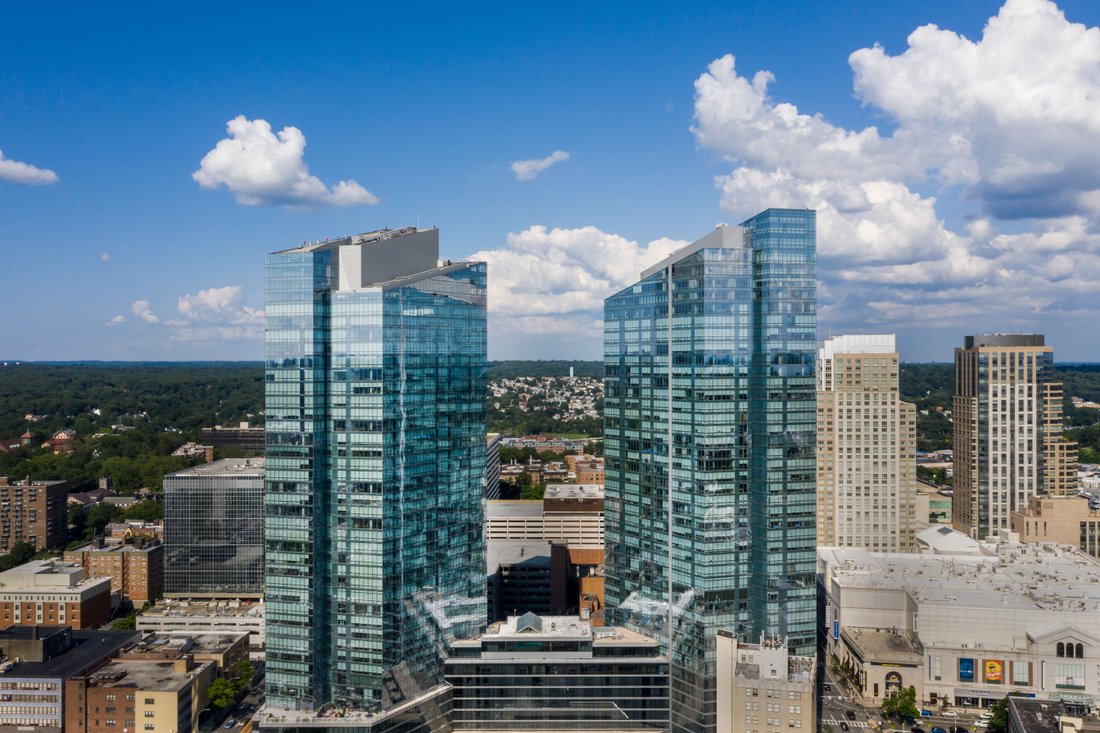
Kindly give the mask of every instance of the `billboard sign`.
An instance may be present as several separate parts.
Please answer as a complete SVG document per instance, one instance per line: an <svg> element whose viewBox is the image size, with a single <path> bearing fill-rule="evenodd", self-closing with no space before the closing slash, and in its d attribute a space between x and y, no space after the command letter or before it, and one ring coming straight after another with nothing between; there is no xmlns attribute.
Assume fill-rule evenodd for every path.
<svg viewBox="0 0 1100 733"><path fill-rule="evenodd" d="M975 682L975 670L974 659L970 658L959 658L959 682Z"/></svg>
<svg viewBox="0 0 1100 733"><path fill-rule="evenodd" d="M984 660L984 682L988 684L1002 684L1004 677L1004 660Z"/></svg>

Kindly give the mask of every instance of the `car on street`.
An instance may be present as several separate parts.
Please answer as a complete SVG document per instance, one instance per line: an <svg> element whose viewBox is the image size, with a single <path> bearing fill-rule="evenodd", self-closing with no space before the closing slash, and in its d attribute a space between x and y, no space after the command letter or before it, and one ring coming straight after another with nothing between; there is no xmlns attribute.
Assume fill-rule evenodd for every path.
<svg viewBox="0 0 1100 733"><path fill-rule="evenodd" d="M962 726L954 726L949 730L953 733L969 733L969 728Z"/></svg>
<svg viewBox="0 0 1100 733"><path fill-rule="evenodd" d="M823 692L827 693L831 693L832 689L830 684L824 684L823 687Z"/></svg>
<svg viewBox="0 0 1100 733"><path fill-rule="evenodd" d="M915 727L911 728L911 733L925 733L924 729L918 726L913 726Z"/></svg>
<svg viewBox="0 0 1100 733"><path fill-rule="evenodd" d="M954 711L949 710L942 712L942 716L954 719L958 719L958 713Z"/></svg>
<svg viewBox="0 0 1100 733"><path fill-rule="evenodd" d="M231 718L224 723L223 726L224 729L231 729L236 727L237 721Z"/></svg>
<svg viewBox="0 0 1100 733"><path fill-rule="evenodd" d="M847 712L846 710L846 715L847 719L851 721L855 721L856 719L856 714L853 710L848 710Z"/></svg>
<svg viewBox="0 0 1100 733"><path fill-rule="evenodd" d="M940 727L934 727L931 729L931 733L947 733L947 732L944 728Z"/></svg>
<svg viewBox="0 0 1100 733"><path fill-rule="evenodd" d="M842 721L841 720L840 725L842 731L849 731L850 727L846 721Z"/></svg>

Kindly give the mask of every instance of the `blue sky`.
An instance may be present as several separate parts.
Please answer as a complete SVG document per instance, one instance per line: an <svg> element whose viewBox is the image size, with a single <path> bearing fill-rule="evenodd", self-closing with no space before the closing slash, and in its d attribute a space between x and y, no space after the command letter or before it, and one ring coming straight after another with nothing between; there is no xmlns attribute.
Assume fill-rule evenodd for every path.
<svg viewBox="0 0 1100 733"><path fill-rule="evenodd" d="M599 301L664 252L768 205L812 206L821 210L821 333L896 331L906 360L946 360L965 332L1030 329L1047 332L1060 360L1100 360L1100 336L1087 333L1097 307L1089 287L1100 274L1096 151L1100 120L1100 83L1100 5L1090 1L928 2L617 4L507 4L450 8L428 4L262 5L200 3L185 7L0 2L0 248L4 256L0 359L262 359L263 254L297 242L408 224L439 225L444 257L484 256L498 285L492 292L490 358L599 358ZM264 181L267 153L289 154L273 135L291 125L305 139L304 157L281 158L288 176L307 177L309 192L283 190L284 179ZM909 34L930 23L982 45L968 50L933 32L910 47ZM520 181L512 164L546 158L562 158ZM246 131L268 146L247 155L232 152ZM1001 13L996 35L982 41L983 27ZM241 136L230 135L226 124L240 116Z"/></svg>

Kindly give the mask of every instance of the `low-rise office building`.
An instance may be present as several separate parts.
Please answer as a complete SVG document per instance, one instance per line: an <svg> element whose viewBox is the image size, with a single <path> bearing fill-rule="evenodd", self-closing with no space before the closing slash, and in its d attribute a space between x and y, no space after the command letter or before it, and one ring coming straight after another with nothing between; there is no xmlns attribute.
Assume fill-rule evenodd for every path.
<svg viewBox="0 0 1100 733"><path fill-rule="evenodd" d="M1070 715L1064 704L1056 701L1045 701L1013 696L1008 698L1007 716L1009 733L1080 733L1084 728L1084 722L1081 717Z"/></svg>
<svg viewBox="0 0 1100 733"><path fill-rule="evenodd" d="M0 573L0 626L16 624L67 625L77 629L94 627L110 618L112 611L111 579L107 578L89 578L86 570L78 564L47 561L32 561Z"/></svg>
<svg viewBox="0 0 1100 733"><path fill-rule="evenodd" d="M1012 692L1065 703L1072 713L1092 710L1100 699L1100 669L1088 661L1100 656L1100 563L1075 549L1054 543L1022 544L1014 534L1004 529L991 541L978 541L944 526L934 526L918 534L919 554L869 552L862 549L826 547L818 548L818 575L824 597L824 629L827 653L854 679L865 703L877 705L895 687L915 687L919 699L930 705L986 707Z"/></svg>
<svg viewBox="0 0 1100 733"><path fill-rule="evenodd" d="M65 730L86 733L128 733L138 731L187 733L197 731L199 716L208 703L208 688L215 675L214 662L197 663L187 655L173 660L116 659L87 676L70 678L65 684Z"/></svg>
<svg viewBox="0 0 1100 733"><path fill-rule="evenodd" d="M88 544L72 550L65 550L64 561L81 565L91 578L110 578L113 592L120 593L123 604L140 607L146 602L158 598L163 594L164 546L159 540L139 538L128 544L123 540L115 539L107 542L100 538Z"/></svg>
<svg viewBox="0 0 1100 733"><path fill-rule="evenodd" d="M771 731L816 733L816 699L815 695L816 661L814 657L789 655L786 640L764 637L759 644L739 643L732 633L719 630L717 638L717 733L756 733Z"/></svg>
<svg viewBox="0 0 1100 733"><path fill-rule="evenodd" d="M0 630L0 649L4 658L0 665L0 731L34 730L39 733L62 733L64 718L64 684L68 679L89 674L109 661L114 654L137 639L135 632L93 631L74 631L68 626L13 626Z"/></svg>
<svg viewBox="0 0 1100 733"><path fill-rule="evenodd" d="M622 628L595 628L576 617L527 614L494 624L479 638L452 642L444 672L452 689L453 721L454 730L501 731L616 731L667 731L669 724L668 659L661 655L659 641Z"/></svg>

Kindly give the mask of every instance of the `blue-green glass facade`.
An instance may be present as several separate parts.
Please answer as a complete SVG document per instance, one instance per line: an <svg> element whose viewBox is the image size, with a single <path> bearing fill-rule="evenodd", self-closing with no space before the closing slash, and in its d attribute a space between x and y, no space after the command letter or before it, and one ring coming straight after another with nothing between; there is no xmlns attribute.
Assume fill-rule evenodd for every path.
<svg viewBox="0 0 1100 733"><path fill-rule="evenodd" d="M480 633L486 616L482 496L485 464L486 268L483 263L448 264L423 273L402 273L378 283L367 280L345 288L350 261L339 249L360 245L341 240L268 255L267 262L265 568L267 708L311 713L327 706L369 717L416 700L443 682L442 654L447 638L466 638Z"/></svg>
<svg viewBox="0 0 1100 733"><path fill-rule="evenodd" d="M749 641L763 633L787 636L793 654L815 653L815 359L816 353L815 212L772 208L734 227L722 227L647 272L640 282L608 298L605 304L606 601L615 621L663 640L672 660L671 709L673 731L714 731L716 722L715 635L722 628Z"/></svg>

